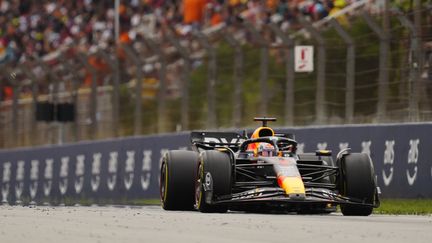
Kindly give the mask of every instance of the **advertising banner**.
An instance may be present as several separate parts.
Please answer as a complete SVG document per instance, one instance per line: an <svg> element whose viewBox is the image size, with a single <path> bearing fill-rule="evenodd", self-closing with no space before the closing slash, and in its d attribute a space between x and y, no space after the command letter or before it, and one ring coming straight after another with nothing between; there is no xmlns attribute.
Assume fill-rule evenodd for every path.
<svg viewBox="0 0 432 243"><path fill-rule="evenodd" d="M166 151L172 149L190 150L190 132L156 136L121 138L113 140L84 142L70 145L42 147L0 151L0 181L1 201L8 204L47 203L51 204L76 203L91 201L95 203L119 203L132 199L150 199L159 197L159 172L161 158ZM340 150L349 147L352 152L361 152L369 154L374 164L378 185L381 189L383 198L432 198L432 126L432 122L423 124L406 124L363 126L345 126L290 128L275 129L276 131L293 133L298 143L298 153L311 152L320 149L332 150L334 158Z"/></svg>

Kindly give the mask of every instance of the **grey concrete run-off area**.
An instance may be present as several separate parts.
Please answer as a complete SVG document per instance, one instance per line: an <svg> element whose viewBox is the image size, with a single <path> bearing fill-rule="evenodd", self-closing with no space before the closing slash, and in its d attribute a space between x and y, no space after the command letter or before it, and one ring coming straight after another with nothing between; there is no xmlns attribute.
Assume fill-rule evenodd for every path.
<svg viewBox="0 0 432 243"><path fill-rule="evenodd" d="M284 242L317 241L321 243L330 242L393 242L429 242L432 238L432 216L400 216L374 215L367 217L346 217L339 214L323 215L267 214L254 214L229 212L225 214L205 214L197 212L187 212L165 211L157 206L135 207L44 207L0 206L0 241L5 243L22 242L60 242L64 243L69 242L105 242L186 242L190 243L201 242Z"/></svg>

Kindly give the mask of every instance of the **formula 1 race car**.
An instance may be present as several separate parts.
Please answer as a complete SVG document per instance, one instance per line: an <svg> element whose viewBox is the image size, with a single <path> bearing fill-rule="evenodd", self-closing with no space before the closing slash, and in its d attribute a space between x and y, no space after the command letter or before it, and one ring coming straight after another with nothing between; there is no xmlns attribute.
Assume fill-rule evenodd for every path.
<svg viewBox="0 0 432 243"><path fill-rule="evenodd" d="M173 150L166 153L162 160L160 176L160 191L162 206L165 210L197 210L205 213L234 211L265 212L278 211L304 213L330 213L335 211L338 204L343 215L351 215L366 216L371 214L374 208L379 207L378 189L372 161L368 155L363 153L351 153L349 149L341 150L336 157L336 162L332 160L331 151L323 150L312 153L296 154L297 143L291 134L278 134L271 128L267 126L267 122L277 120L274 118L255 118L256 121L262 121L262 126L256 129L249 138L244 134L224 132L191 132L192 151Z"/></svg>

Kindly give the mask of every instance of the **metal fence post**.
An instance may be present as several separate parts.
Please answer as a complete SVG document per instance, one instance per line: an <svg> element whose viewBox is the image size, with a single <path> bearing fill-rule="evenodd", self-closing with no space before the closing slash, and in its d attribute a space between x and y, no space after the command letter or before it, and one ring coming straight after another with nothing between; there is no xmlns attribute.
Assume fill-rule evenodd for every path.
<svg viewBox="0 0 432 243"><path fill-rule="evenodd" d="M37 59L37 62L38 64L47 75L52 79L54 79L54 81L51 81L53 88L51 96L52 101L55 105L58 101L58 92L59 90L58 83L60 80L60 78L55 74L54 70L50 69L46 63L41 59Z"/></svg>
<svg viewBox="0 0 432 243"><path fill-rule="evenodd" d="M384 31L372 18L367 12L363 11L362 16L368 25L378 37L380 39L379 64L379 80L378 93L377 116L377 121L382 122L386 116L387 99L388 87L388 65L389 43L389 37Z"/></svg>
<svg viewBox="0 0 432 243"><path fill-rule="evenodd" d="M142 114L142 94L141 96L142 88L142 83L144 75L143 76L142 68L142 64L140 60L134 53L134 52L131 47L123 43L122 47L129 59L130 59L135 63L136 69L136 75L137 75L136 79L137 81L135 89L135 109L134 130L134 135L138 135L141 134Z"/></svg>
<svg viewBox="0 0 432 243"><path fill-rule="evenodd" d="M415 96L421 96L420 93L420 84L424 84L423 83L421 79L421 73L423 70L424 66L422 38L422 14L423 16L422 9L422 1L420 0L414 0L414 24L416 32L412 34L416 34L415 43L415 49L414 51L417 58L415 65L416 70L416 74L414 86ZM418 121L418 114L414 121ZM428 6L429 10L431 9L431 6ZM424 92L421 93L425 96L426 96ZM430 25L429 28L430 30Z"/></svg>
<svg viewBox="0 0 432 243"><path fill-rule="evenodd" d="M421 57L422 56L418 56L420 47L418 42L419 36L417 30L412 22L406 17L400 11L396 9L391 10L397 14L398 19L402 25L410 31L410 55L411 59L410 68L410 75L409 85L410 89L409 108L409 117L410 121L417 121L419 116L419 89L420 69L419 65Z"/></svg>
<svg viewBox="0 0 432 243"><path fill-rule="evenodd" d="M117 57L117 52L118 48L117 47L113 50L114 56L112 56L112 57L105 52L99 49L97 53L95 54L106 61L106 62L110 67L113 73L112 82L112 119L113 127L112 131L111 131L114 137L118 137L119 123L119 100L120 78L120 69L119 64L120 66L118 55Z"/></svg>
<svg viewBox="0 0 432 243"><path fill-rule="evenodd" d="M91 138L95 139L97 134L97 106L98 108L97 101L97 71L89 64L87 60L87 56L84 54L80 53L76 56L80 59L79 60L90 73L91 73L92 77L91 91L90 106L90 112L91 126L90 130Z"/></svg>
<svg viewBox="0 0 432 243"><path fill-rule="evenodd" d="M37 61L39 65L50 78L51 80L52 87L52 91L50 95L51 97L52 102L55 106L59 101L59 86L60 78L55 72L55 70L51 69L48 66L42 59L38 58ZM51 124L56 128L57 128L58 138L62 138L62 125L58 123L53 123L55 124ZM58 110L54 109L54 117L58 116L57 115L57 111ZM57 143L60 144L63 142L61 139L57 139ZM51 143L55 144L55 137Z"/></svg>
<svg viewBox="0 0 432 243"><path fill-rule="evenodd" d="M233 101L233 106L234 106L232 114L232 126L237 127L241 126L242 112L243 103L242 105L243 68L243 52L242 48L241 43L234 38L230 33L226 32L222 34L225 39L228 43L234 50L234 61L233 80L234 84Z"/></svg>
<svg viewBox="0 0 432 243"><path fill-rule="evenodd" d="M422 38L422 8L422 1L420 0L414 0L414 24L416 31L417 38L416 39L416 43L417 47L415 51L418 58L417 64L419 76L418 74L417 78L417 83L419 83L421 77L420 73L423 67L424 63L423 57ZM430 5L429 5L427 9L432 10L432 6Z"/></svg>
<svg viewBox="0 0 432 243"><path fill-rule="evenodd" d="M158 133L166 132L166 74L166 62L165 55L160 46L156 42L149 38L143 38L144 41L148 48L152 51L158 56L160 64L159 75L159 90L157 96L157 125Z"/></svg>
<svg viewBox="0 0 432 243"><path fill-rule="evenodd" d="M217 69L216 51L214 47L209 43L207 36L199 31L194 31L193 34L196 38L202 47L206 49L208 56L209 61L207 66L208 66L207 92L207 99L208 107L207 120L206 124L207 128L217 128L217 117L215 105L215 96L216 90L215 90L217 79L217 74L216 67Z"/></svg>
<svg viewBox="0 0 432 243"><path fill-rule="evenodd" d="M117 137L118 135L119 128L120 106L120 78L121 80L120 73L120 65L118 53L117 52L118 48L117 46L114 50L115 55L114 53L113 61L115 65L114 71L113 88L113 105L114 103L113 110L113 128L114 126L113 132L112 130L114 136Z"/></svg>
<svg viewBox="0 0 432 243"><path fill-rule="evenodd" d="M324 120L326 112L326 80L325 74L326 68L326 55L325 40L316 28L312 26L312 24L307 21L302 17L299 17L300 22L318 43L317 78L317 85L315 106L316 112L316 123L320 124L324 123Z"/></svg>
<svg viewBox="0 0 432 243"><path fill-rule="evenodd" d="M346 81L345 104L345 119L346 123L353 123L354 111L354 106L355 94L354 90L355 86L355 46L353 38L344 30L337 20L333 18L328 23L336 30L339 35L344 41L347 46L347 50L346 75Z"/></svg>
<svg viewBox="0 0 432 243"><path fill-rule="evenodd" d="M37 78L35 74L33 73L32 68L28 62L23 65L22 66L24 74L31 80L32 103L31 110L32 117L31 118L31 127L33 128L31 131L31 136L32 144L36 144L34 143L34 139L38 137L38 130L36 126L37 126L36 115L36 111L38 99L38 95L39 89L37 82Z"/></svg>
<svg viewBox="0 0 432 243"><path fill-rule="evenodd" d="M18 109L19 109L18 105L19 94L18 94L20 89L19 84L16 80L16 71L12 69L7 68L8 78L10 83L11 83L13 91L12 98L12 135L11 139L13 142L13 146L18 146L19 144L18 119Z"/></svg>
<svg viewBox="0 0 432 243"><path fill-rule="evenodd" d="M13 127L12 125L13 130L13 134L14 138L13 137L14 145L17 146L19 145L19 137L20 139L18 128L19 130L18 120L18 116L19 116L18 112L19 108L19 97L20 87L18 83L14 80L12 83L13 87L13 100L12 107L13 111L12 115L12 119Z"/></svg>
<svg viewBox="0 0 432 243"><path fill-rule="evenodd" d="M72 103L74 104L75 120L73 124L74 136L74 140L79 142L80 138L78 115L78 96L79 82L79 78L76 73L72 70L76 70L69 62L67 57L66 57L64 52L62 52L59 57L59 60L65 65L68 70L71 70L72 80Z"/></svg>
<svg viewBox="0 0 432 243"><path fill-rule="evenodd" d="M281 39L285 48L284 52L286 77L286 86L284 106L285 106L284 113L284 125L287 126L294 125L294 82L295 78L294 63L294 41L290 38L288 34L285 33L274 23L269 24L270 29L274 32L275 35Z"/></svg>
<svg viewBox="0 0 432 243"><path fill-rule="evenodd" d="M175 48L179 53L184 61L182 77L182 87L181 92L182 96L181 107L181 120L182 130L189 130L189 90L190 82L189 77L190 79L191 63L190 56L188 52L171 33L167 35L168 40Z"/></svg>
<svg viewBox="0 0 432 243"><path fill-rule="evenodd" d="M111 57L105 52L101 50L97 50L99 51L95 54L104 60L110 67L113 72L112 84L113 88L112 99L112 114L113 128L111 132L112 132L114 137L118 137L119 123L119 72L118 68L119 68L118 58L112 57L114 58Z"/></svg>
<svg viewBox="0 0 432 243"><path fill-rule="evenodd" d="M246 29L251 33L255 41L259 44L261 48L260 53L261 53L260 64L260 78L259 78L261 94L261 99L259 111L261 116L266 116L268 111L268 77L269 55L268 51L269 47L266 41L263 37L255 28L252 24L248 22L244 22L243 24Z"/></svg>

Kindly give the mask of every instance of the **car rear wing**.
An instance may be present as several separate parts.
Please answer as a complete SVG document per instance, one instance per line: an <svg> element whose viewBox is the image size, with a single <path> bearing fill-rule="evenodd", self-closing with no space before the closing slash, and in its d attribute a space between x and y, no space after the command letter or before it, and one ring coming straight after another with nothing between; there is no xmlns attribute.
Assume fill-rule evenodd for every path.
<svg viewBox="0 0 432 243"><path fill-rule="evenodd" d="M200 131L191 132L191 137L190 135L192 145L193 145L197 148L208 150L209 149L213 149L217 147L228 147L236 151L241 143L247 138L245 136L238 133L232 132L214 132Z"/></svg>

